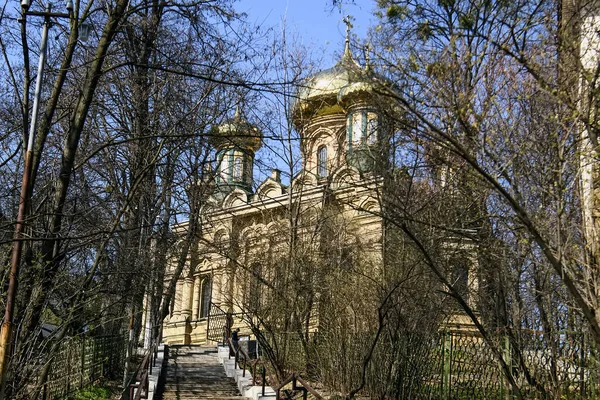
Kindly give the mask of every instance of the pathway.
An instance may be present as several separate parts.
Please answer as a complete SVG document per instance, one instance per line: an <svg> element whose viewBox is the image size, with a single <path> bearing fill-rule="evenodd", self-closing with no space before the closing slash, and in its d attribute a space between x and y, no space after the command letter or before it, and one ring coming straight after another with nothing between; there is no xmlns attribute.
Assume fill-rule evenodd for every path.
<svg viewBox="0 0 600 400"><path fill-rule="evenodd" d="M241 396L234 379L226 376L223 365L219 363L216 346L176 346L170 345L168 349L168 363L166 367L164 381L156 398L164 400L187 399L240 400L247 399Z"/></svg>

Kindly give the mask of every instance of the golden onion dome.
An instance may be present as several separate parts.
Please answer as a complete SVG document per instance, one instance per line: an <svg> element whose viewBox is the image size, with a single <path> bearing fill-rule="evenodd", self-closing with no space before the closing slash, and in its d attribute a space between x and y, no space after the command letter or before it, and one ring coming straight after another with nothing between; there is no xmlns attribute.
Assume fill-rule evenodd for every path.
<svg viewBox="0 0 600 400"><path fill-rule="evenodd" d="M339 111L337 104L337 97L340 90L356 80L360 80L363 70L356 62L352 56L347 43L342 59L333 67L316 73L308 77L299 88L293 110L295 115L322 111L326 114L333 112Z"/></svg>
<svg viewBox="0 0 600 400"><path fill-rule="evenodd" d="M293 105L293 112L294 120L297 126L302 125L301 121L315 116L342 113L344 108L353 103L367 100L374 93L379 85L386 84L386 80L375 75L371 70L368 64L366 68L361 67L353 58L349 46L349 40L346 40L345 51L340 61L333 67L308 77L298 90L296 99Z"/></svg>
<svg viewBox="0 0 600 400"><path fill-rule="evenodd" d="M237 147L245 150L249 150L255 152L261 148L262 144L262 132L254 125L245 120L242 116L238 107L236 110L234 117L224 123L212 128L210 142L219 150Z"/></svg>

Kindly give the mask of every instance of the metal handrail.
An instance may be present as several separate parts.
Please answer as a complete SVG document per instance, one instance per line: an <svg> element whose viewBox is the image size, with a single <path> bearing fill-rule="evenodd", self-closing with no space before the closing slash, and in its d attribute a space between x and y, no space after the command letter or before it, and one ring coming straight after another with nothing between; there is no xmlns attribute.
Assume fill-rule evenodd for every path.
<svg viewBox="0 0 600 400"><path fill-rule="evenodd" d="M135 381L129 385L129 399L134 400L147 399L149 391L149 377L152 373L152 368L156 366L156 362L158 351L158 346L155 341L150 347L147 352L135 373ZM136 391L136 389L141 389Z"/></svg>
<svg viewBox="0 0 600 400"><path fill-rule="evenodd" d="M323 399L322 395L315 390L298 374L298 373L294 372L287 378L275 389L276 393L276 399L280 399L280 392L283 387L288 384L292 382L292 390L299 390L303 392L303 400L307 400L307 394L310 393L318 400L322 400ZM297 385L298 381L302 386Z"/></svg>
<svg viewBox="0 0 600 400"><path fill-rule="evenodd" d="M241 369L243 369L242 376L245 377L246 368L247 364L250 359L249 355L238 345L236 349L231 338L227 338L227 340L228 346L230 350L229 354L229 358L231 358L231 353L233 352L235 356L235 364L233 364ZM241 353L243 360L244 363L242 368L239 363L240 353Z"/></svg>
<svg viewBox="0 0 600 400"><path fill-rule="evenodd" d="M298 373L294 372L275 389L276 393L276 399L280 399L280 392L283 387L291 382L292 384L292 390L299 390L303 392L303 399L307 400L307 394L310 393L318 400L322 400L323 396L310 386ZM231 338L227 338L227 342L229 350L229 358L231 358L231 353L233 352L235 356L235 367L242 369L242 377L245 377L247 364L250 359L249 355L238 345L237 350L235 347ZM259 363L262 367L262 383L261 381L262 396L265 396L266 378L266 363L262 360L256 359L251 363L252 381L252 385L254 386L256 382L256 373ZM240 365L240 358L242 359L244 365ZM269 374L270 381L274 381L271 375ZM303 386L297 386L299 382Z"/></svg>
<svg viewBox="0 0 600 400"><path fill-rule="evenodd" d="M293 372L290 376L277 386L276 390L276 399L280 400L280 392L283 387L291 382L292 384L292 390L296 391L298 390L303 392L303 400L307 400L308 393L310 393L318 400L322 400L323 396L310 386L306 380L300 376L297 372ZM237 367L243 370L241 375L245 378L246 368L250 359L249 355L238 344L237 349L234 345L232 340L229 336L226 341L229 349L228 355L230 360L232 352L234 354L235 358L234 368ZM252 381L252 385L254 386L256 382L256 372L259 364L262 365L262 380L261 384L262 388L262 396L265 396L266 376L266 362L257 358L251 363ZM275 381L269 373L269 380L274 383ZM240 365L240 358L242 359L244 366ZM298 386L299 382L302 386Z"/></svg>
<svg viewBox="0 0 600 400"><path fill-rule="evenodd" d="M256 383L256 376L257 376L256 372L259 364L262 366L261 377L261 388L262 396L265 396L265 391L267 380L267 374L268 376L268 382L275 382L272 375L269 373L267 373L267 367L266 369L267 362L263 360L256 359L253 364L254 369L253 370L253 382L252 380L253 387Z"/></svg>
<svg viewBox="0 0 600 400"><path fill-rule="evenodd" d="M229 350L229 359L231 359L231 354L233 353L235 357L235 362L234 367L242 369L242 376L245 377L246 369L248 363L251 359L249 355L238 345L237 350L235 347L231 338L227 338L227 342ZM256 383L257 371L259 364L262 366L261 377L261 388L262 396L265 396L266 380L267 382L266 375L267 375L266 368L266 364L263 360L255 359L250 365L252 376L252 385L254 386ZM243 365L240 365L240 357L243 361ZM268 374L271 381L272 379L271 374Z"/></svg>

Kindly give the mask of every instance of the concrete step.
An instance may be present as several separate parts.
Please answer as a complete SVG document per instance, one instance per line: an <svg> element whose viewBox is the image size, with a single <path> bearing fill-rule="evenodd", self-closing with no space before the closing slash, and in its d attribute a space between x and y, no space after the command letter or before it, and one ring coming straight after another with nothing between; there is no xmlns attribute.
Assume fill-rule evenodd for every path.
<svg viewBox="0 0 600 400"><path fill-rule="evenodd" d="M247 399L241 396L234 379L226 376L224 368L219 362L216 347L202 346L171 346L169 350L168 362L162 389L162 400L184 399L241 400Z"/></svg>
<svg viewBox="0 0 600 400"><path fill-rule="evenodd" d="M184 393L173 393L169 394L164 394L162 398L164 400L188 399L204 399L209 400L207 399L218 400L251 400L245 397L237 396L232 396L228 397L222 396L200 395L191 393L192 394Z"/></svg>

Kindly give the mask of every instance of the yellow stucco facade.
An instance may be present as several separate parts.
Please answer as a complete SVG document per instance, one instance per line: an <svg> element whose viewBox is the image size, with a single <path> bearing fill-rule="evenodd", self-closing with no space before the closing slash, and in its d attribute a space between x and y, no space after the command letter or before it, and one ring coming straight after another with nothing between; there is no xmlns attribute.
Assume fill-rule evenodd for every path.
<svg viewBox="0 0 600 400"><path fill-rule="evenodd" d="M215 190L203 209L201 236L178 282L171 313L163 323L163 341L173 344L204 343L207 339L208 314L211 306L236 314L247 311L254 303L265 300L269 289L269 284L278 280L288 262L309 262L319 268L325 257L349 268L359 264L373 276L380 276L382 261L383 223L378 213L382 181L375 167L382 155L383 117L372 93L373 87L384 82L355 62L347 46L343 57L334 67L308 78L298 92L298 99L294 106L294 123L301 137L302 170L284 185L278 170L257 186L252 184L254 153L260 146L260 132L242 118L239 110L234 118L216 129L217 174ZM174 227L174 231L185 234L186 223ZM318 317L312 317L312 329L318 329ZM173 271L167 271L167 280Z"/></svg>
<svg viewBox="0 0 600 400"><path fill-rule="evenodd" d="M354 62L348 46L342 58L333 68L318 73L306 79L298 91L292 117L300 138L302 169L284 185L280 171L274 169L272 175L256 186L253 181L254 152L261 146L259 130L243 119L239 110L233 119L215 129L216 167L216 182L213 194L206 201L203 209L201 234L178 283L172 310L163 325L163 341L169 344L202 344L208 340L209 312L214 308L239 316L233 322L245 333L250 333L244 321L261 307L276 307L279 282L296 279L300 285L305 278L290 273L291 266L301 264L311 271L311 279L327 279L318 272L334 263L339 270L347 269L375 283L385 278L386 225L380 215L381 200L384 195L384 173L389 167L389 137L399 116L390 116L399 109L389 100L394 97L380 94L394 89L390 83ZM319 292L319 282L311 282L315 292L310 305L310 330L319 330L319 298L328 294ZM175 233L186 234L187 223L174 227ZM364 295L357 292L357 301L368 302ZM471 278L469 286L478 286Z"/></svg>

